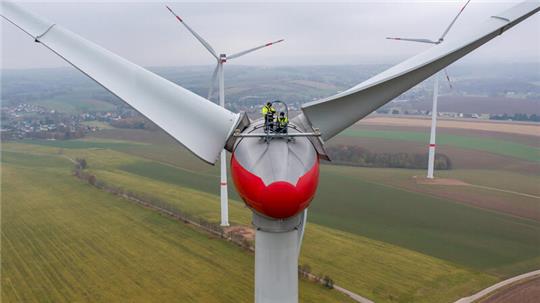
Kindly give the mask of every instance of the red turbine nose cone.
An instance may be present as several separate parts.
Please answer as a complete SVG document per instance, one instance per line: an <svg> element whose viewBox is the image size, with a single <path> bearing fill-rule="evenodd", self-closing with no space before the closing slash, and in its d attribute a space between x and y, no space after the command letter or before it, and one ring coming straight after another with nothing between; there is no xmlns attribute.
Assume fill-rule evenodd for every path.
<svg viewBox="0 0 540 303"><path fill-rule="evenodd" d="M296 185L285 181L277 181L265 186L261 178L253 174L240 165L233 155L231 162L231 171L233 180L240 195L248 206L260 213L273 218L284 219L296 215L307 207L315 194L318 182L319 172L319 164L317 160L309 171L298 179Z"/></svg>

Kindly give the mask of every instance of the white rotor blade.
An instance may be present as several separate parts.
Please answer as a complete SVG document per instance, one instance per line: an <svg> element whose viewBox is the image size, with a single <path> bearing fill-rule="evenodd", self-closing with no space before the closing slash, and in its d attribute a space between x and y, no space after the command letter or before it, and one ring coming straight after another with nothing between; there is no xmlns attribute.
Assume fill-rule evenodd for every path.
<svg viewBox="0 0 540 303"><path fill-rule="evenodd" d="M165 7L176 17L176 18L179 22L183 24L186 28L213 56L219 61L219 57L215 51L210 45L210 44L206 41L199 35L190 27L179 16L168 6Z"/></svg>
<svg viewBox="0 0 540 303"><path fill-rule="evenodd" d="M304 104L302 108L303 114L295 117L294 122L304 126L308 122L312 127L320 130L323 140L328 140L380 107L427 78L524 20L540 10L540 1L525 1L495 16L491 17L483 23L475 27L471 27L467 36L433 46L428 50L405 61L385 71L350 89L328 98Z"/></svg>
<svg viewBox="0 0 540 303"><path fill-rule="evenodd" d="M442 42L444 39L446 35L447 35L451 28L457 20L464 10L471 0L468 0L451 22L439 39L439 42Z"/></svg>
<svg viewBox="0 0 540 303"><path fill-rule="evenodd" d="M1 6L1 15L45 46L124 101L151 120L200 158L210 163L214 163L239 120L240 116L229 111L143 68L132 63L53 23L41 19L12 3L2 1Z"/></svg>
<svg viewBox="0 0 540 303"><path fill-rule="evenodd" d="M450 89L453 89L453 86L450 79L448 74L447 69L444 69L445 76L448 82Z"/></svg>
<svg viewBox="0 0 540 303"><path fill-rule="evenodd" d="M417 42L433 44L438 44L438 42L427 39L423 39L409 38L389 37L388 37L385 39L396 40L404 41Z"/></svg>
<svg viewBox="0 0 540 303"><path fill-rule="evenodd" d="M272 42L244 51L234 54L230 56L227 56L227 59L233 59L247 54L253 52L262 48L268 47L270 46L284 41L284 39L280 39L280 40Z"/></svg>
<svg viewBox="0 0 540 303"><path fill-rule="evenodd" d="M213 93L213 89L214 89L217 77L217 75L219 67L219 63L217 63L212 76L209 88L208 95L207 99L210 100Z"/></svg>

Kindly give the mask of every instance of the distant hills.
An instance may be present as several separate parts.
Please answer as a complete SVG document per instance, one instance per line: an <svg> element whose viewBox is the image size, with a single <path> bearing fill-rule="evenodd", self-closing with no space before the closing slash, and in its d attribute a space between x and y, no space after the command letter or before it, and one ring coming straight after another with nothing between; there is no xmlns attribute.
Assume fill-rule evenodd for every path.
<svg viewBox="0 0 540 303"><path fill-rule="evenodd" d="M486 113L499 115L506 114L510 115L523 113L540 115L540 98L521 99L506 97L499 97L458 96L443 96L439 98L438 109L439 112L475 113ZM409 103L411 107L420 110L431 111L432 103L431 97Z"/></svg>
<svg viewBox="0 0 540 303"><path fill-rule="evenodd" d="M303 103L330 96L353 86L386 69L390 65L370 64L349 66L281 66L275 67L230 65L225 69L226 99L228 108L235 111L249 111L257 109L263 101L280 99L288 103L291 109L296 109ZM441 100L440 111L491 113L489 114L540 113L540 62L526 64L472 65L453 65L448 69L453 85L453 89L446 85L445 81L441 81L441 94L445 95ZM111 109L105 106L88 107L87 100L97 100L121 107L127 106L104 89L74 69L68 68L20 70L2 70L2 88L1 99L3 107L21 103L41 103L46 107L50 106L57 110L63 110L59 104L69 102L71 112L78 102L83 102L79 109L100 111ZM158 67L150 69L164 77L206 98L213 66L192 66L190 67ZM432 83L428 80L396 99L406 102L415 109L426 110L430 108ZM214 95L213 100L218 98Z"/></svg>

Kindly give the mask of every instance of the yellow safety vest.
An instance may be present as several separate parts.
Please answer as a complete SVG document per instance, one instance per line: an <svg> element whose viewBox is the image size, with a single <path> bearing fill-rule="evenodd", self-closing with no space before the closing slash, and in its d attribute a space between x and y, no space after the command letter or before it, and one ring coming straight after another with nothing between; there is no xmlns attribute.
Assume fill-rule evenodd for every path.
<svg viewBox="0 0 540 303"><path fill-rule="evenodd" d="M262 111L262 115L265 116L269 112L273 114L277 111L271 106L270 107L266 105L264 107L263 105Z"/></svg>
<svg viewBox="0 0 540 303"><path fill-rule="evenodd" d="M278 120L280 126L282 127L286 126L288 122L288 118L286 117L279 117Z"/></svg>

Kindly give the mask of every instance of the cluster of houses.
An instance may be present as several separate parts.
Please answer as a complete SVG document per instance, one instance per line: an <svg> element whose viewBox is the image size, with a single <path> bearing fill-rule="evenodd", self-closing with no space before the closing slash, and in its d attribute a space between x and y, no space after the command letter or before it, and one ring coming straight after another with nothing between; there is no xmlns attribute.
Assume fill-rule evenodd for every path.
<svg viewBox="0 0 540 303"><path fill-rule="evenodd" d="M383 108L376 111L376 113L380 114L401 115L429 116L431 115L431 111L427 110L405 109L398 107L393 107L389 108ZM469 113L447 112L439 112L436 114L440 117L453 118L466 118L487 120L491 119L492 114L484 113Z"/></svg>
<svg viewBox="0 0 540 303"><path fill-rule="evenodd" d="M19 139L32 138L56 140L57 139L70 139L83 137L86 133L98 131L99 127L85 124L84 121L99 121L108 122L121 119L125 113L119 112L87 112L74 115L70 115L50 110L35 104L28 104L25 103L12 106L5 106L1 108L2 123L0 130L3 139Z"/></svg>
<svg viewBox="0 0 540 303"><path fill-rule="evenodd" d="M14 117L19 117L25 114L31 113L42 114L49 113L54 113L54 110L48 110L45 108L41 106L34 104L29 104L23 103L14 106L8 107L2 107L2 112L3 114L7 114Z"/></svg>
<svg viewBox="0 0 540 303"><path fill-rule="evenodd" d="M117 111L95 112L87 112L79 114L78 117L81 121L95 121L108 122L120 120L124 118L133 116L135 111L131 110L126 110L128 111Z"/></svg>

